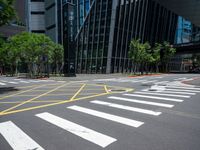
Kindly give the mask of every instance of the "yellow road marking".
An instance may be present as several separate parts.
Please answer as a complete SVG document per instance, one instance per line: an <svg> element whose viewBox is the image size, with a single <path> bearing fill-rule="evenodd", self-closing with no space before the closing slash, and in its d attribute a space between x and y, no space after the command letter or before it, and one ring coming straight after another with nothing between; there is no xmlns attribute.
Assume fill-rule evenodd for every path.
<svg viewBox="0 0 200 150"><path fill-rule="evenodd" d="M64 101L62 100L37 100L29 102L30 103L48 103L53 102ZM15 101L11 102L0 102L0 104L18 104L22 102L20 101Z"/></svg>
<svg viewBox="0 0 200 150"><path fill-rule="evenodd" d="M53 106L61 104L69 103L71 102L80 100L85 99L96 97L111 94L109 93L102 93L100 94L94 95L85 97L77 98L75 99L62 101L55 103L43 105L32 107L22 109L18 110L11 111L3 113L0 113L0 116L11 114L12 114L20 112L29 111L27 110L32 110L40 108L44 108L46 107Z"/></svg>
<svg viewBox="0 0 200 150"><path fill-rule="evenodd" d="M82 90L86 85L87 84L83 84L79 90L72 96L70 100L73 100Z"/></svg>
<svg viewBox="0 0 200 150"><path fill-rule="evenodd" d="M104 90L105 88L106 93L109 93L108 88L107 90L107 85L104 85Z"/></svg>
<svg viewBox="0 0 200 150"><path fill-rule="evenodd" d="M76 93L71 99L67 100L61 100L55 103L48 104L37 106L27 108L16 110L14 110L7 112L2 113L1 111L0 116L11 114L18 113L18 112L22 112L30 110L38 109L39 108L43 108L51 106L53 106L61 104L69 103L75 101L86 99L87 99L100 96L108 95L114 93L120 93L118 92L101 93L99 94L93 95L77 98L75 98L76 96L80 94L80 93L84 87L84 84ZM126 90L126 92L129 92L134 90L135 89L121 87L113 86L108 86L111 87L115 87L120 88ZM89 84L92 85L99 86L95 84L94 84ZM105 85L98 85L100 86L104 86ZM51 100L54 101L58 101L56 100Z"/></svg>
<svg viewBox="0 0 200 150"><path fill-rule="evenodd" d="M63 85L57 87L47 92L33 98L23 102L19 104L5 110L0 113L0 114L3 113L4 113L11 110L16 108L27 103L32 101L47 94L52 92L66 85L67 84L63 84Z"/></svg>
<svg viewBox="0 0 200 150"><path fill-rule="evenodd" d="M44 85L40 85L42 86L38 86L24 91L20 92L14 94L1 97L0 100L10 97L12 97L23 93L31 91L37 88L39 88L43 86L46 86Z"/></svg>

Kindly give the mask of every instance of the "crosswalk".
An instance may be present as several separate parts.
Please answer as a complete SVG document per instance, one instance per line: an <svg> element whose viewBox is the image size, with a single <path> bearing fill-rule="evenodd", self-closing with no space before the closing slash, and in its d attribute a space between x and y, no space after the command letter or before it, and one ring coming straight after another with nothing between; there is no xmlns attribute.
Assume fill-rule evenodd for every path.
<svg viewBox="0 0 200 150"><path fill-rule="evenodd" d="M194 96L200 92L200 88L196 87L178 86L169 85L161 90L153 91L148 90L150 89L144 89L130 93L123 93L116 95L110 95L103 99L101 98L94 99L88 102L86 102L88 105L77 104L68 106L65 110L66 115L65 117L61 117L57 114L46 112L35 114L36 119L40 119L42 124L45 122L49 124L49 126L55 126L67 133L68 132L78 137L77 140L85 140L91 143L100 147L105 148L112 144L118 142L118 138L111 134L108 135L102 131L103 126L97 126L96 129L89 126L91 125L86 126L81 124L81 121L78 123L68 116L67 113L69 110L71 115L76 114L83 115L84 119L94 122L98 119L98 123L103 119L107 123L112 122L117 125L118 124L124 127L131 129L137 129L144 125L144 124L148 125L148 120L145 121L144 117L140 117L140 115L144 115L148 117L158 117L166 112L158 111L163 107L167 109L171 109L182 102L190 100L190 98ZM22 150L33 149L42 150L46 148L40 142L35 140L38 138L31 137L25 133L22 129L11 121L0 123L0 133L6 140L11 147L15 150ZM129 112L137 114L137 119L135 115L130 115L124 116L124 113L118 113L120 112ZM112 110L111 113L107 110Z"/></svg>
<svg viewBox="0 0 200 150"><path fill-rule="evenodd" d="M22 85L20 84L24 85L34 83L43 83L56 82L60 82L60 81L50 80L43 80L37 79L33 80L29 79L17 79L3 80L1 78L0 82L0 86L15 85ZM61 82L65 82L63 81L61 81Z"/></svg>
<svg viewBox="0 0 200 150"><path fill-rule="evenodd" d="M181 85L187 86L184 84L180 82L185 81L190 81L194 79L192 78L185 78L187 77L176 78L172 81L167 80L163 80L163 78L166 76L162 75L164 76L157 76L159 77L154 76L153 78L151 77L147 77L143 76L139 77L129 78L125 77L117 78L99 79L95 79L92 81L99 82L110 82L127 83L131 83L146 84L163 85L178 85L183 86Z"/></svg>

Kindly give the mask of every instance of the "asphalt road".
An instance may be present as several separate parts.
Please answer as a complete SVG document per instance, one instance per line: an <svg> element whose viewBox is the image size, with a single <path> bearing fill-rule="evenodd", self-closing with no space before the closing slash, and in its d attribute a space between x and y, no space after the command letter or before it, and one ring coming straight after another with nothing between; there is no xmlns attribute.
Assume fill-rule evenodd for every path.
<svg viewBox="0 0 200 150"><path fill-rule="evenodd" d="M22 79L7 77L0 77L0 150L44 150L109 150L200 150L200 86L196 85L189 85L185 83L198 83L199 74L164 74L163 75L136 77L128 77L120 75L103 75L74 78L72 80L68 78L54 78L54 80L36 80Z"/></svg>

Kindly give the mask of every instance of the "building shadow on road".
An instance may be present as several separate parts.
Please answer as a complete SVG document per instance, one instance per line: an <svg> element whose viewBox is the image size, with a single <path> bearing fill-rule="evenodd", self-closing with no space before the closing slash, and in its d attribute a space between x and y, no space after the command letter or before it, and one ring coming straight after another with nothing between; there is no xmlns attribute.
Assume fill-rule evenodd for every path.
<svg viewBox="0 0 200 150"><path fill-rule="evenodd" d="M19 91L19 89L17 89L14 87L0 87L0 94L3 94L11 92Z"/></svg>

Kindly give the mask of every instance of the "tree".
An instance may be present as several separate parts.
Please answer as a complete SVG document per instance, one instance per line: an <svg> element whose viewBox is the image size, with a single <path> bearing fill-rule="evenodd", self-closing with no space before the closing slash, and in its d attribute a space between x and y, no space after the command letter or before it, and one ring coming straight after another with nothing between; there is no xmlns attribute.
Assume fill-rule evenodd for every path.
<svg viewBox="0 0 200 150"><path fill-rule="evenodd" d="M21 33L13 36L9 38L7 42L4 45L0 52L2 53L4 59L12 69L12 74L14 74L14 70L15 68L15 73L17 73L18 67L19 62L23 62L27 64L29 72L30 77L34 77L35 75L40 76L42 76L44 72L45 73L49 74L49 63L53 62L57 63L55 64L62 62L63 52L62 46L57 44L53 42L50 38L43 34L30 33L26 32Z"/></svg>
<svg viewBox="0 0 200 150"><path fill-rule="evenodd" d="M140 61L140 51L141 47L140 40L138 39L136 40L135 39L131 40L131 43L130 43L128 55L130 59L134 62L134 74L136 74L137 68Z"/></svg>
<svg viewBox="0 0 200 150"><path fill-rule="evenodd" d="M156 42L154 47L152 47L152 51L153 63L154 64L156 69L154 70L157 72L159 72L159 68L160 60L161 56L160 58L160 53L162 46L161 44L157 43Z"/></svg>
<svg viewBox="0 0 200 150"><path fill-rule="evenodd" d="M64 53L64 49L62 45L58 44L55 44L51 55L51 61L53 65L54 70L56 74L60 71L57 70L59 70L59 66L61 66L63 62Z"/></svg>
<svg viewBox="0 0 200 150"><path fill-rule="evenodd" d="M0 26L4 25L8 23L10 22L8 21L11 21L16 15L15 11L13 6L14 0L0 0Z"/></svg>
<svg viewBox="0 0 200 150"><path fill-rule="evenodd" d="M169 67L169 63L172 57L176 52L176 49L171 46L169 42L164 41L162 45L162 53L163 57L162 55L162 60L161 60L164 67L164 71L167 72L168 72Z"/></svg>
<svg viewBox="0 0 200 150"><path fill-rule="evenodd" d="M138 40L133 39L130 44L130 46L128 54L129 58L135 63L134 71L134 75L135 74L138 67L140 68L142 74L143 74L144 68L144 66L146 71L147 71L147 67L148 65L152 60L151 54L150 51L151 46L150 45L148 42L142 43L141 44L139 39L136 39Z"/></svg>

